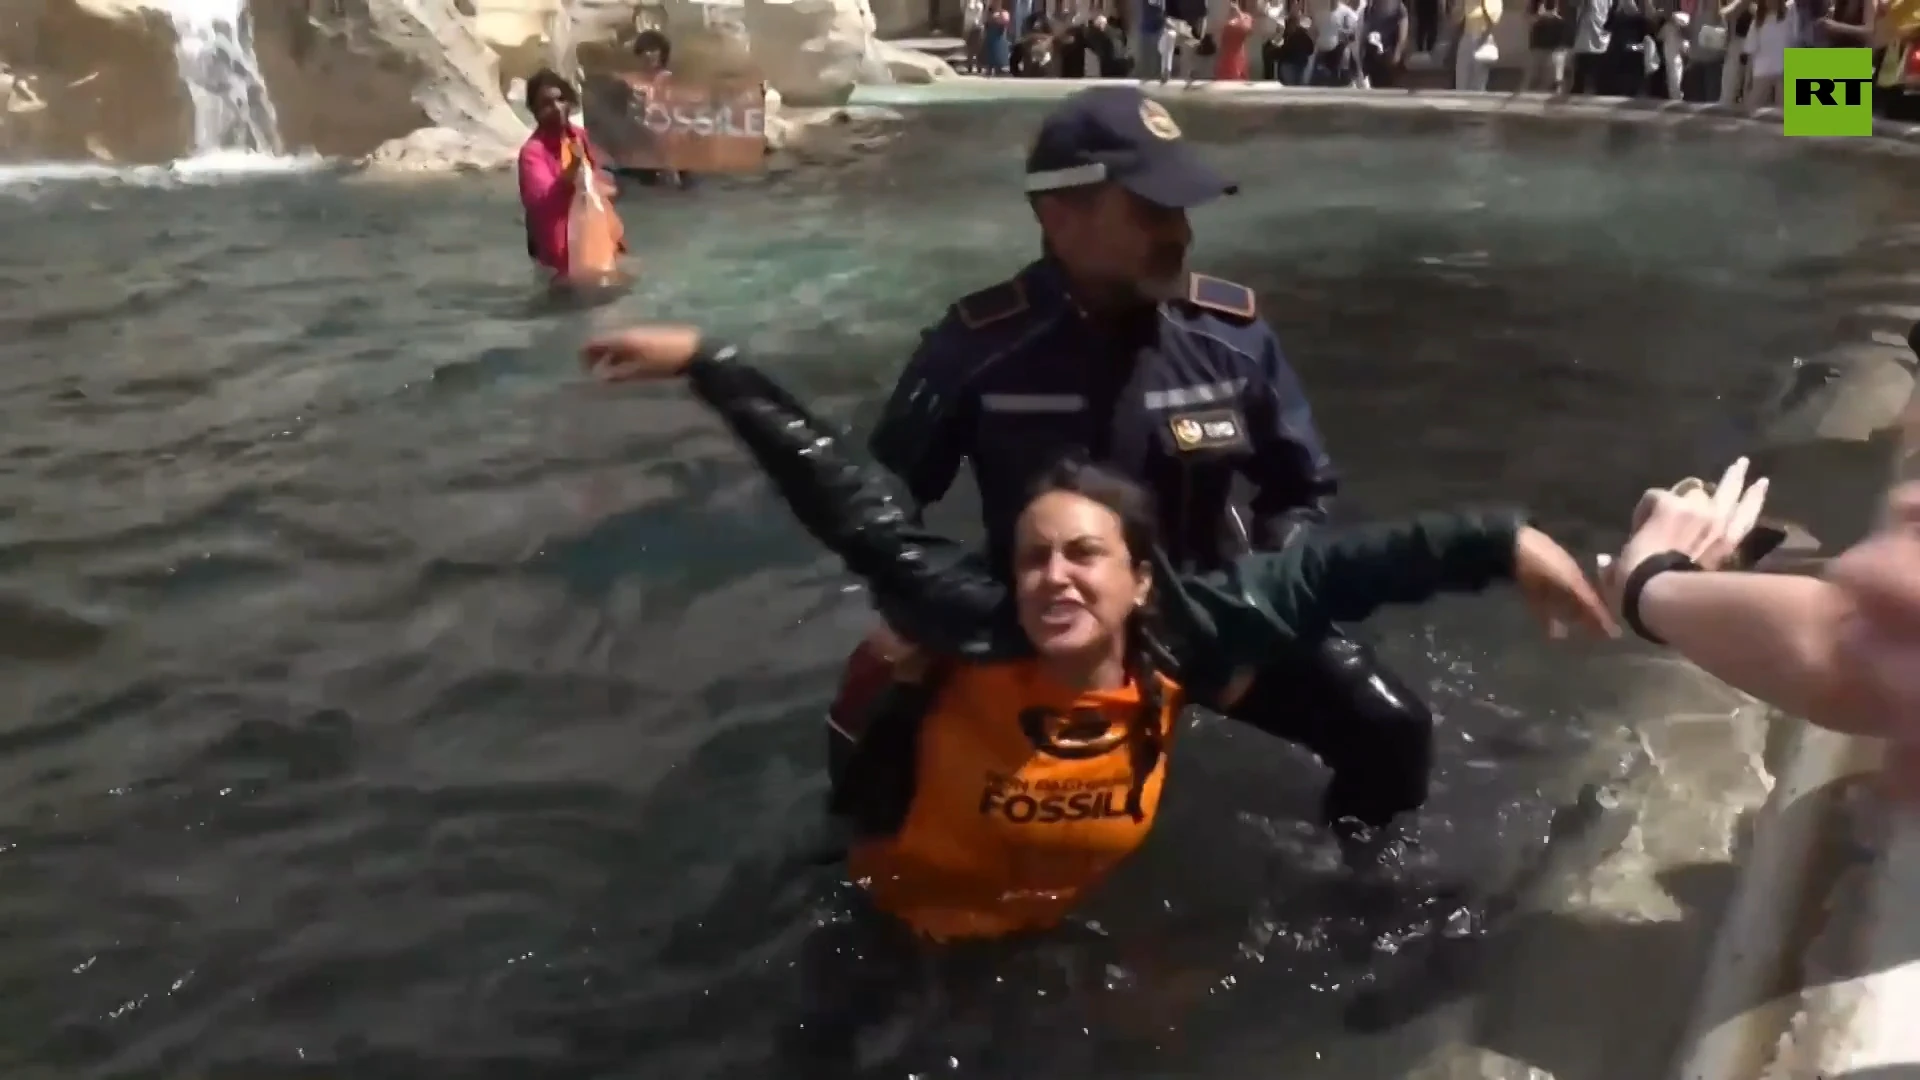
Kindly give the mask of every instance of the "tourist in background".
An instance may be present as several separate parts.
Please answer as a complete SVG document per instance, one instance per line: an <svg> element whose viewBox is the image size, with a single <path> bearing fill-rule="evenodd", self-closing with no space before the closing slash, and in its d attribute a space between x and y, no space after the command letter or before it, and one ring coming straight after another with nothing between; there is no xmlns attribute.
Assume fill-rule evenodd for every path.
<svg viewBox="0 0 1920 1080"><path fill-rule="evenodd" d="M1313 23L1307 12L1305 0L1287 0L1282 4L1272 5L1281 11L1272 32L1262 47L1264 77L1289 86L1305 86L1315 49Z"/></svg>
<svg viewBox="0 0 1920 1080"><path fill-rule="evenodd" d="M962 9L963 27L963 38L965 45L965 62L969 70L976 74L984 72L986 67L983 50L986 13L986 0L964 0Z"/></svg>
<svg viewBox="0 0 1920 1080"><path fill-rule="evenodd" d="M1218 37L1218 47L1213 78L1217 81L1246 81L1249 77L1248 50L1255 20L1246 9L1246 0L1231 0L1227 16L1222 25Z"/></svg>
<svg viewBox="0 0 1920 1080"><path fill-rule="evenodd" d="M1414 0L1411 12L1412 47L1415 54L1431 56L1438 49L1441 28L1443 21L1443 0Z"/></svg>
<svg viewBox="0 0 1920 1080"><path fill-rule="evenodd" d="M1084 22L1076 22L1057 37L1054 49L1059 78L1068 79L1084 79L1087 75L1087 58L1089 51L1090 25Z"/></svg>
<svg viewBox="0 0 1920 1080"><path fill-rule="evenodd" d="M1685 99L1684 82L1691 42L1691 16L1683 9L1662 14L1656 20L1655 37L1658 43L1660 62L1667 100L1678 101Z"/></svg>
<svg viewBox="0 0 1920 1080"><path fill-rule="evenodd" d="M1605 83L1607 56L1611 40L1612 17L1615 0L1577 0L1572 57L1572 66L1570 92L1574 94L1601 94L1609 91Z"/></svg>
<svg viewBox="0 0 1920 1080"><path fill-rule="evenodd" d="M1020 25L1018 37L1011 50L1011 67L1014 75L1024 77L1039 77L1049 74L1053 58L1051 26L1044 8L1034 8ZM1016 10L1021 6L1016 2Z"/></svg>
<svg viewBox="0 0 1920 1080"><path fill-rule="evenodd" d="M1330 86L1352 86L1359 77L1354 55L1360 23L1359 13L1350 0L1335 0L1319 29L1314 56L1310 65L1307 81L1309 85Z"/></svg>
<svg viewBox="0 0 1920 1080"><path fill-rule="evenodd" d="M1744 103L1749 110L1780 106L1787 48L1793 47L1796 29L1793 13L1794 5L1788 0L1756 0L1754 19L1747 38L1747 51L1750 68L1750 77Z"/></svg>
<svg viewBox="0 0 1920 1080"><path fill-rule="evenodd" d="M1257 68L1258 78L1270 80L1276 77L1272 72L1267 57L1269 43L1274 42L1284 25L1288 7L1287 0L1258 0L1258 5L1254 10L1257 16L1254 34L1261 54Z"/></svg>
<svg viewBox="0 0 1920 1080"><path fill-rule="evenodd" d="M1190 47L1195 38L1184 20L1170 17L1164 19L1156 46L1160 81L1163 85L1178 75L1184 64L1190 61Z"/></svg>
<svg viewBox="0 0 1920 1080"><path fill-rule="evenodd" d="M1122 39L1105 14L1096 14L1084 29L1083 36L1087 49L1094 57L1098 66L1098 75L1105 78L1126 77L1132 72L1132 61L1125 51Z"/></svg>
<svg viewBox="0 0 1920 1080"><path fill-rule="evenodd" d="M1569 25L1563 13L1563 0L1529 0L1527 12L1528 38L1528 56L1521 83L1521 91L1543 91L1554 94L1562 93L1566 90L1568 48L1570 44Z"/></svg>
<svg viewBox="0 0 1920 1080"><path fill-rule="evenodd" d="M1002 0L991 0L984 24L983 37L983 52L986 66L985 73L988 77L1003 77L1009 74L1011 63L1013 25L1011 15Z"/></svg>
<svg viewBox="0 0 1920 1080"><path fill-rule="evenodd" d="M1730 0L1718 9L1725 31L1725 39L1718 103L1725 106L1735 105L1743 98L1750 73L1746 43L1753 21L1753 0Z"/></svg>
<svg viewBox="0 0 1920 1080"><path fill-rule="evenodd" d="M1215 40L1207 29L1204 15L1198 18L1177 20L1179 35L1176 61L1187 88L1191 89L1197 80L1205 76L1217 50Z"/></svg>
<svg viewBox="0 0 1920 1080"><path fill-rule="evenodd" d="M1411 43L1410 13L1405 0L1368 0L1363 16L1363 29L1366 45L1363 63L1363 74L1368 86L1387 87L1395 84L1399 72L1404 68L1407 50Z"/></svg>
<svg viewBox="0 0 1920 1080"><path fill-rule="evenodd" d="M1501 0L1463 0L1460 20L1461 32L1456 54L1454 89L1476 91L1486 91L1492 65L1499 59L1499 52L1493 36L1503 10Z"/></svg>
<svg viewBox="0 0 1920 1080"><path fill-rule="evenodd" d="M1115 77L1114 65L1120 61L1122 50L1106 15L1096 13L1088 17L1073 29L1072 38L1082 50L1082 77ZM1070 62L1063 53L1067 46L1063 43L1062 68L1064 76Z"/></svg>
<svg viewBox="0 0 1920 1080"><path fill-rule="evenodd" d="M1808 5L1801 38L1796 44L1815 47L1841 48L1870 47L1873 41L1876 5L1870 0L1805 0Z"/></svg>
<svg viewBox="0 0 1920 1080"><path fill-rule="evenodd" d="M1653 48L1650 32L1650 22L1644 0L1614 0L1609 23L1609 39L1605 55L1600 93L1631 98L1642 96L1652 69L1649 50Z"/></svg>

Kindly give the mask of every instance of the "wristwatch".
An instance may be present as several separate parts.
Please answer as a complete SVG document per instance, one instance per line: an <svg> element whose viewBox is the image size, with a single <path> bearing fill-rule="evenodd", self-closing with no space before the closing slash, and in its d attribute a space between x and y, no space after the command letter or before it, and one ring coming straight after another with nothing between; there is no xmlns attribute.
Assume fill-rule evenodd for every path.
<svg viewBox="0 0 1920 1080"><path fill-rule="evenodd" d="M1643 591L1650 580L1661 573L1669 571L1697 571L1702 568L1689 556L1677 550L1671 550L1648 557L1638 564L1628 577L1622 589L1621 612L1624 621L1635 634L1652 644L1666 646L1667 642L1648 629L1641 618L1639 608Z"/></svg>

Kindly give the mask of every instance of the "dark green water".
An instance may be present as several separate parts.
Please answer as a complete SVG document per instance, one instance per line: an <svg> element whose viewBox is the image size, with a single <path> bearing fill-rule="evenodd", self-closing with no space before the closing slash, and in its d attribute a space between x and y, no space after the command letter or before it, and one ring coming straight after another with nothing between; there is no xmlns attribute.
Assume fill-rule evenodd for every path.
<svg viewBox="0 0 1920 1080"><path fill-rule="evenodd" d="M876 169L781 178L632 203L624 211L647 277L613 308L559 315L536 306L506 177L387 187L316 177L166 188L101 182L0 191L0 927L0 1061L11 1075L77 1077L768 1077L771 1036L791 1015L794 955L820 913L818 879L776 869L808 841L822 786L818 720L838 660L867 624L860 595L798 537L716 425L672 389L609 393L579 379L572 353L590 329L643 318L693 319L743 339L807 396L860 427L916 340L952 297L1013 271L1037 247L1016 176L1032 108L930 111ZM1865 245L1914 202L1897 169L1651 130L1320 116L1279 134L1226 114L1182 118L1242 180L1246 195L1198 215L1195 267L1254 284L1308 386L1358 512L1387 513L1475 498L1521 499L1574 542L1612 538L1640 488L1721 463L1784 362L1837 340L1846 307L1822 291L1835 269L1895 255ZM920 1025L940 1076L1376 1077L1401 1073L1430 1048L1431 1031L1355 1037L1339 1024L1354 988L1394 959L1366 944L1407 912L1364 926L1314 901L1333 854L1305 823L1321 778L1313 763L1259 735L1205 724L1178 754L1169 812L1152 846L1090 913L1137 965L1073 990L1017 965L987 994L1023 1016L1017 1031L971 1017ZM1500 890L1508 866L1544 834L1548 805L1619 754L1620 655L1546 645L1504 596L1382 619L1375 632L1443 715L1443 777L1422 829L1435 868ZM976 1064L986 1038L1019 1047L1018 1066Z"/></svg>

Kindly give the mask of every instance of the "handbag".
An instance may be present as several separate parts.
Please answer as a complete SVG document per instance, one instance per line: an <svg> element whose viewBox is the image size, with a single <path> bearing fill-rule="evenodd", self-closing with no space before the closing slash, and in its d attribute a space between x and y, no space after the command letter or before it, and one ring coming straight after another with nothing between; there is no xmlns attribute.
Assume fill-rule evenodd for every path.
<svg viewBox="0 0 1920 1080"><path fill-rule="evenodd" d="M1702 52L1725 52L1728 42L1727 27L1720 25L1700 26L1695 37L1695 44Z"/></svg>

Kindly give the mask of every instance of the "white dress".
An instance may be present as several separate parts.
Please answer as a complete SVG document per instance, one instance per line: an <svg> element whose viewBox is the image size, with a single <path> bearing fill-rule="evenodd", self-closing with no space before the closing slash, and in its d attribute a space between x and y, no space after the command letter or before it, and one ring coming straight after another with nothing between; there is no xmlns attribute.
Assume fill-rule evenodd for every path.
<svg viewBox="0 0 1920 1080"><path fill-rule="evenodd" d="M1756 79L1784 77L1786 51L1793 43L1794 23L1790 4L1786 17L1767 20L1752 27L1747 37L1746 47L1751 63L1752 76Z"/></svg>

